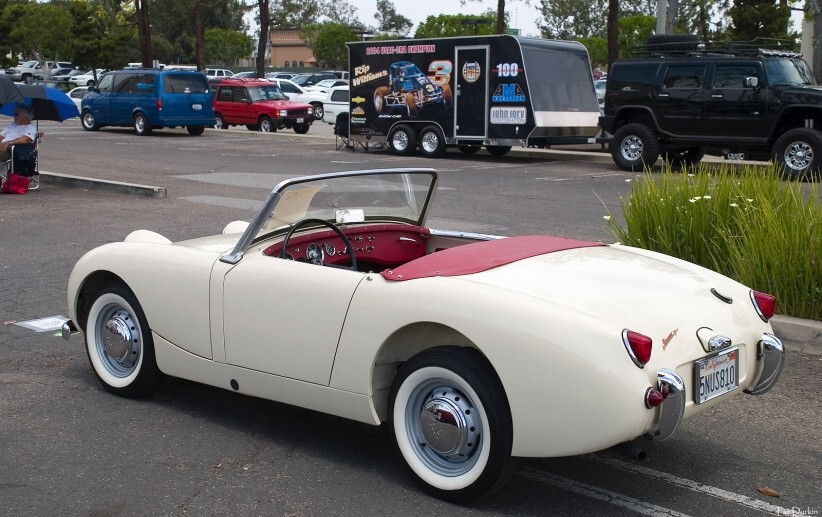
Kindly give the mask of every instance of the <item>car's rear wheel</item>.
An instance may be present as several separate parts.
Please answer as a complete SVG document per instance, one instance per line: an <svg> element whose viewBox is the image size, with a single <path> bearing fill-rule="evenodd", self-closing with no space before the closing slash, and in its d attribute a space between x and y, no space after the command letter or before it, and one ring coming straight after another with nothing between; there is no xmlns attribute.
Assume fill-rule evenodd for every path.
<svg viewBox="0 0 822 517"><path fill-rule="evenodd" d="M106 286L96 294L86 321L85 334L87 353L95 375L105 388L112 393L126 397L137 397L150 394L162 380L162 374L157 366L152 336L145 316L134 294L126 287L119 283L113 283Z"/></svg>
<svg viewBox="0 0 822 517"><path fill-rule="evenodd" d="M400 155L407 155L411 154L415 151L417 143L417 136L413 129L407 125L403 124L395 127L389 136L388 143L395 154Z"/></svg>
<svg viewBox="0 0 822 517"><path fill-rule="evenodd" d="M647 125L639 123L632 123L621 127L616 132L610 144L610 150L613 159L617 166L626 171L640 171L647 167L651 167L658 159L660 152L660 144L654 132Z"/></svg>
<svg viewBox="0 0 822 517"><path fill-rule="evenodd" d="M500 380L486 360L473 349L442 347L426 351L405 362L398 372L391 389L389 409L396 441L401 453L415 478L425 490L440 498L456 502L467 502L492 492L501 487L515 470L516 463L511 456L513 436L511 413Z"/></svg>
<svg viewBox="0 0 822 517"><path fill-rule="evenodd" d="M138 135L142 136L150 134L152 129L146 116L142 113L138 113L134 115L133 122L133 126L134 132Z"/></svg>
<svg viewBox="0 0 822 517"><path fill-rule="evenodd" d="M795 180L815 178L822 178L822 133L818 130L807 128L796 128L787 132L777 139L774 148L774 161L783 168L783 174L786 178Z"/></svg>
<svg viewBox="0 0 822 517"><path fill-rule="evenodd" d="M190 135L194 136L198 136L203 134L205 129L203 126L187 126L187 131Z"/></svg>
<svg viewBox="0 0 822 517"><path fill-rule="evenodd" d="M705 147L690 147L692 148L674 149L668 150L663 153L663 159L674 167L692 166L696 165L701 161L705 154Z"/></svg>
<svg viewBox="0 0 822 517"><path fill-rule="evenodd" d="M317 119L322 119L324 114L324 109L323 104L319 103L311 103L314 109L314 118Z"/></svg>
<svg viewBox="0 0 822 517"><path fill-rule="evenodd" d="M310 126L311 125L297 125L293 127L293 130L298 134L304 134L308 133Z"/></svg>
<svg viewBox="0 0 822 517"><path fill-rule="evenodd" d="M420 153L424 156L432 158L438 157L445 153L446 147L444 136L437 126L430 125L425 127L420 133L419 138L419 145Z"/></svg>
<svg viewBox="0 0 822 517"><path fill-rule="evenodd" d="M215 117L214 128L217 129L228 129L228 123L227 125L223 116L219 114L218 113Z"/></svg>
<svg viewBox="0 0 822 517"><path fill-rule="evenodd" d="M418 109L416 103L416 98L413 93L409 92L405 96L406 105L409 118L416 118Z"/></svg>
<svg viewBox="0 0 822 517"><path fill-rule="evenodd" d="M273 123L271 118L267 116L262 116L259 120L259 131L264 132L276 132L276 128Z"/></svg>
<svg viewBox="0 0 822 517"><path fill-rule="evenodd" d="M84 110L81 117L81 122L84 129L88 131L95 131L100 128L93 113L89 110Z"/></svg>
<svg viewBox="0 0 822 517"><path fill-rule="evenodd" d="M507 154L513 148L510 146L500 146L486 145L486 149L488 153L494 156L503 156Z"/></svg>

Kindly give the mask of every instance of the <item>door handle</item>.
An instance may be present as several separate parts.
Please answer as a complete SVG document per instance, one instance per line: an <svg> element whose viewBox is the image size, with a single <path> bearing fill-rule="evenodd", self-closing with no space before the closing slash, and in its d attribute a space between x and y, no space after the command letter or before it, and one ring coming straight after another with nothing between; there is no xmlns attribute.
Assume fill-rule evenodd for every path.
<svg viewBox="0 0 822 517"><path fill-rule="evenodd" d="M722 99L724 96L721 94L712 94L712 96L711 97L715 99Z"/></svg>

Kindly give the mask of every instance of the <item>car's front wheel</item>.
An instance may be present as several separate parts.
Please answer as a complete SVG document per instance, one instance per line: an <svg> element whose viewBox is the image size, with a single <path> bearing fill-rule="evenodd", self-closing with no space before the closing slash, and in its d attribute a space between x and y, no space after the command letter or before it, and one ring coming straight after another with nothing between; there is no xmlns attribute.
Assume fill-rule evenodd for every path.
<svg viewBox="0 0 822 517"><path fill-rule="evenodd" d="M138 113L134 115L133 122L133 129L136 134L141 136L150 134L152 129L146 116L142 113Z"/></svg>
<svg viewBox="0 0 822 517"><path fill-rule="evenodd" d="M259 126L259 131L264 132L276 132L276 127L275 127L271 118L267 116L262 116L259 121L258 128Z"/></svg>
<svg viewBox="0 0 822 517"><path fill-rule="evenodd" d="M225 120L223 116L219 114L217 114L216 116L215 114L214 128L219 130L222 129L228 129L228 125Z"/></svg>
<svg viewBox="0 0 822 517"><path fill-rule="evenodd" d="M809 179L813 177L822 178L822 132L808 128L796 128L787 132L777 139L774 148L774 161L783 168L783 175L789 179Z"/></svg>
<svg viewBox="0 0 822 517"><path fill-rule="evenodd" d="M631 123L623 126L616 131L610 145L610 150L613 159L617 166L626 171L641 171L645 168L653 166L660 154L660 143L652 129L645 124L637 123Z"/></svg>
<svg viewBox="0 0 822 517"><path fill-rule="evenodd" d="M95 375L107 390L115 394L126 397L137 397L150 394L162 380L162 375L156 363L153 341L146 318L134 294L126 287L118 282L105 287L96 294L86 321L85 334L87 353Z"/></svg>
<svg viewBox="0 0 822 517"><path fill-rule="evenodd" d="M100 128L93 113L89 110L84 110L81 117L81 122L84 129L88 131L95 131Z"/></svg>
<svg viewBox="0 0 822 517"><path fill-rule="evenodd" d="M515 470L516 463L511 456L513 429L509 405L499 378L485 359L476 350L440 347L428 350L408 360L398 371L390 394L390 410L395 438L401 453L415 478L425 490L440 498L456 502L467 502L492 492L501 487Z"/></svg>

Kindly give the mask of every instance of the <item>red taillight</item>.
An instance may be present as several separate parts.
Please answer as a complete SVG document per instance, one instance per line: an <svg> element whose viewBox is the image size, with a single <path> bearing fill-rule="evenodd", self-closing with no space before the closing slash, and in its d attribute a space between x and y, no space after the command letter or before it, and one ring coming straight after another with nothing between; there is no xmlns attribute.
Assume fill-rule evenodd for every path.
<svg viewBox="0 0 822 517"><path fill-rule="evenodd" d="M775 312L776 300L775 296L766 293L755 291L751 291L751 299L757 312L762 320L766 322L774 316Z"/></svg>
<svg viewBox="0 0 822 517"><path fill-rule="evenodd" d="M650 409L658 406L662 404L667 395L667 393L664 394L658 390L653 388L647 388L645 396L645 403L646 407Z"/></svg>
<svg viewBox="0 0 822 517"><path fill-rule="evenodd" d="M159 98L157 98L156 102L156 106L158 111L162 111L163 107L162 104L162 100Z"/></svg>
<svg viewBox="0 0 822 517"><path fill-rule="evenodd" d="M649 337L630 330L625 329L623 332L623 342L631 358L636 365L641 368L650 360L652 348L652 339Z"/></svg>

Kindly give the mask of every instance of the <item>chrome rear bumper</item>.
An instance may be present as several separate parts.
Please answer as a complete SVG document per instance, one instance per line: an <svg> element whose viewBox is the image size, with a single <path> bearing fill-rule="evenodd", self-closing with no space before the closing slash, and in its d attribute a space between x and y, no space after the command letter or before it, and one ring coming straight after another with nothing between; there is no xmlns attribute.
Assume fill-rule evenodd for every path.
<svg viewBox="0 0 822 517"><path fill-rule="evenodd" d="M78 330L74 325L73 321L69 320L62 325L61 330L62 338L65 340L69 340L70 336L78 332Z"/></svg>
<svg viewBox="0 0 822 517"><path fill-rule="evenodd" d="M757 345L757 360L762 363L762 371L756 384L744 390L747 393L753 395L760 395L765 393L771 389L777 382L784 365L784 346L780 340L775 336L765 332Z"/></svg>

